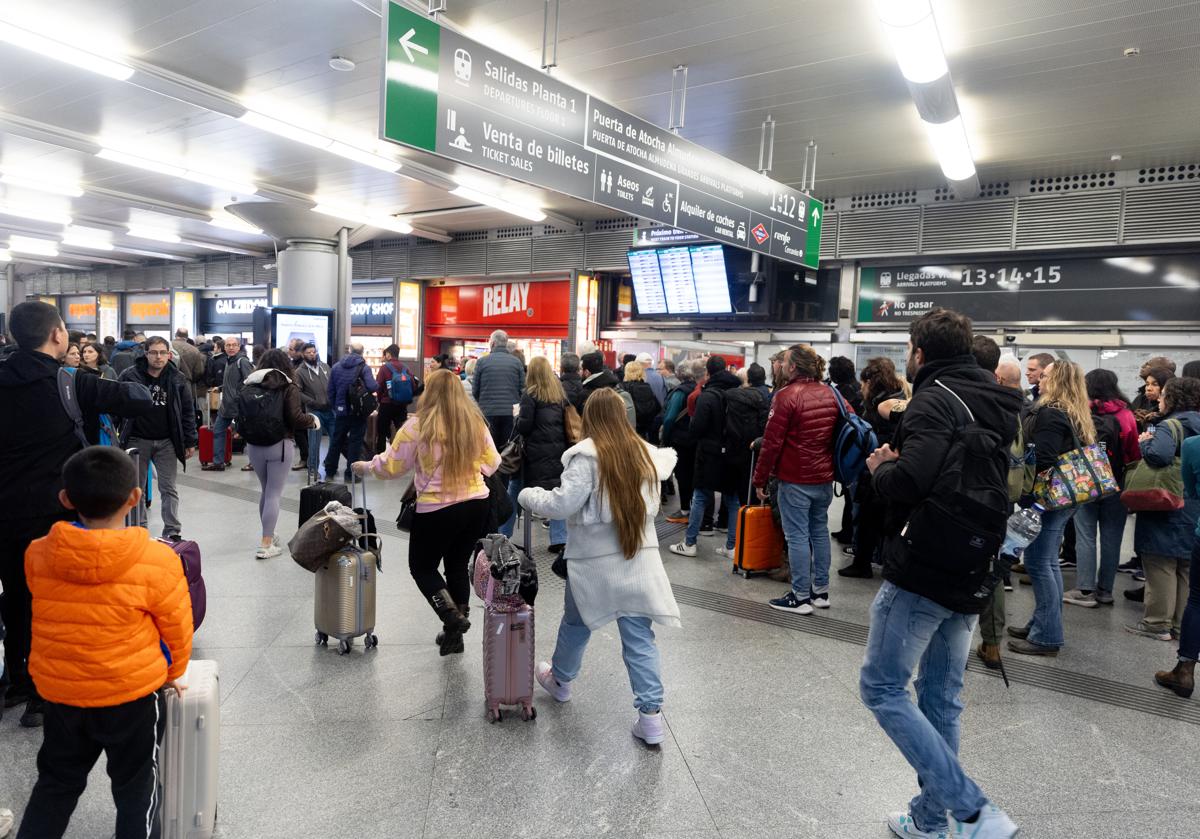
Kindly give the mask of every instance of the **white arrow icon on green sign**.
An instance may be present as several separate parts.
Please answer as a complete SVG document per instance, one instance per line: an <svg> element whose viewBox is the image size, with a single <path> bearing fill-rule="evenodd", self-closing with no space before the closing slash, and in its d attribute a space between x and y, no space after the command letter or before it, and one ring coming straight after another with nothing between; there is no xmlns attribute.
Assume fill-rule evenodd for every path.
<svg viewBox="0 0 1200 839"><path fill-rule="evenodd" d="M409 28L407 32L398 40L405 53L409 61L415 63L416 60L413 54L413 50L421 53L425 55L429 55L429 50L425 47L411 40L415 34L415 28Z"/></svg>
<svg viewBox="0 0 1200 839"><path fill-rule="evenodd" d="M812 221L814 225L818 224L820 220L821 215L818 209L814 207L811 214Z"/></svg>

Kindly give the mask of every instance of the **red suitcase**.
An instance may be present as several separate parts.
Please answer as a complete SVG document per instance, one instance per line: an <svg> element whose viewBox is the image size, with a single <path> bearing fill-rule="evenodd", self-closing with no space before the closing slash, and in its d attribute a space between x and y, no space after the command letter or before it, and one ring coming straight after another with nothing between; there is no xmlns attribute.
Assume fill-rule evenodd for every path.
<svg viewBox="0 0 1200 839"><path fill-rule="evenodd" d="M199 446L199 455L201 464L206 465L213 462L214 449L213 444L213 433L210 426L203 426L198 430ZM224 463L229 464L232 459L233 449L232 430L227 430L225 437L225 456Z"/></svg>

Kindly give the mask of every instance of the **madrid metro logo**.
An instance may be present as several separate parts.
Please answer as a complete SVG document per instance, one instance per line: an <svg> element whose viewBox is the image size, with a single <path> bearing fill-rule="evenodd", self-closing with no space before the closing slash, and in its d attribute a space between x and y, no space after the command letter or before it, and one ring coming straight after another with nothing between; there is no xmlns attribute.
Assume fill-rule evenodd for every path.
<svg viewBox="0 0 1200 839"><path fill-rule="evenodd" d="M769 238L769 233L763 224L760 223L753 228L752 227L751 233L759 245L764 244Z"/></svg>

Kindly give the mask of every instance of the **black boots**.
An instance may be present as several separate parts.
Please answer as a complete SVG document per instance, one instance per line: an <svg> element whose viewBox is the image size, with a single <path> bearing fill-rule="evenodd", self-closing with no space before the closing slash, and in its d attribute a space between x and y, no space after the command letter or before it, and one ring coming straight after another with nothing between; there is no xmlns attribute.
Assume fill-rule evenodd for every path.
<svg viewBox="0 0 1200 839"><path fill-rule="evenodd" d="M460 610L446 589L441 589L427 599L429 603L443 623L443 632L439 633L435 640L439 647L442 656L464 652L463 634L470 629L469 614L469 606L463 606Z"/></svg>
<svg viewBox="0 0 1200 839"><path fill-rule="evenodd" d="M1155 674L1155 682L1165 688L1172 691L1182 698L1190 698L1194 691L1194 673L1196 662L1180 660L1172 671L1160 671Z"/></svg>

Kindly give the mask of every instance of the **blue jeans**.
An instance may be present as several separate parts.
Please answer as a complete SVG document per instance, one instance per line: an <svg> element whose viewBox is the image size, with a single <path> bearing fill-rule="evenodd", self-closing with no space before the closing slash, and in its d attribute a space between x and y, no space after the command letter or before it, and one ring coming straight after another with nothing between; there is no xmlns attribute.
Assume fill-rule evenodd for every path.
<svg viewBox="0 0 1200 839"><path fill-rule="evenodd" d="M508 488L508 494L513 506L513 513L507 521L500 526L499 532L511 539L514 531L519 509L518 496L524 485L521 477L514 475L510 480ZM565 545L567 538L567 525L565 520L549 520L549 545ZM530 545L525 548L531 549Z"/></svg>
<svg viewBox="0 0 1200 839"><path fill-rule="evenodd" d="M1181 625L1179 648L1179 659L1194 661L1200 659L1200 535L1197 535L1193 544L1189 582L1189 594Z"/></svg>
<svg viewBox="0 0 1200 839"><path fill-rule="evenodd" d="M344 452L347 462L345 470L349 471L351 464L361 457L367 419L345 415L338 415L334 421L330 444L325 460L325 472L328 480L336 479L341 456Z"/></svg>
<svg viewBox="0 0 1200 839"><path fill-rule="evenodd" d="M1039 535L1024 551L1024 565L1033 585L1035 600L1035 609L1029 624L1028 641L1047 647L1060 648L1064 643L1062 616L1064 588L1061 568L1059 564L1059 553L1067 523L1075 513L1075 508L1047 512L1042 517L1042 529Z"/></svg>
<svg viewBox="0 0 1200 839"><path fill-rule="evenodd" d="M328 436L332 443L334 422L333 412L329 410L309 409L308 412L318 418L322 427L316 432L310 435L307 466L310 473L314 474L318 473L320 465L320 440L322 436Z"/></svg>
<svg viewBox="0 0 1200 839"><path fill-rule="evenodd" d="M1119 496L1115 495L1078 507L1074 519L1076 534L1076 588L1083 591L1100 590L1111 594L1113 590L1120 556L1120 550L1128 513ZM1097 524L1099 528L1100 555L1099 576L1097 580Z"/></svg>
<svg viewBox="0 0 1200 839"><path fill-rule="evenodd" d="M617 624L622 644L623 658L634 695L634 705L641 712L650 713L661 709L664 695L660 671L660 660L650 617L618 617ZM553 675L561 684L578 678L584 653L592 632L582 621L572 595L569 578L565 590L564 609L552 662Z"/></svg>
<svg viewBox="0 0 1200 839"><path fill-rule="evenodd" d="M220 465L224 464L225 453L226 449L226 437L227 431L234 425L234 418L228 418L219 414L212 425L213 439L213 465Z"/></svg>
<svg viewBox="0 0 1200 839"><path fill-rule="evenodd" d="M715 499L713 491L695 488L689 510L689 519L685 535L686 545L695 545L699 534L706 510L715 510ZM727 514L726 548L731 549L735 548L739 501L737 493L721 493L722 502Z"/></svg>
<svg viewBox="0 0 1200 839"><path fill-rule="evenodd" d="M958 758L962 703L960 698L976 617L955 612L885 581L872 605L869 637L860 679L860 692L863 702L918 775L921 792L909 803L910 814L921 831L937 831L947 829L946 810L960 820L972 817L988 800L979 787L963 770ZM917 705L911 703L907 685L919 663L916 683Z"/></svg>
<svg viewBox="0 0 1200 839"><path fill-rule="evenodd" d="M810 600L813 594L826 594L829 589L829 572L831 561L831 547L828 520L828 510L833 498L833 483L806 485L779 481L778 503L788 550L793 592L799 600Z"/></svg>

